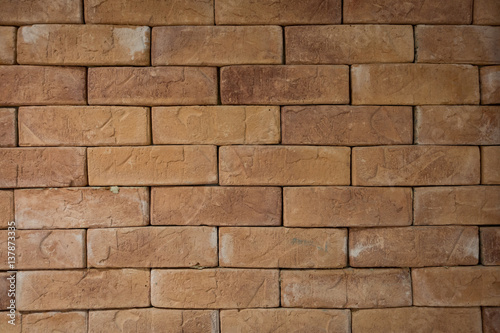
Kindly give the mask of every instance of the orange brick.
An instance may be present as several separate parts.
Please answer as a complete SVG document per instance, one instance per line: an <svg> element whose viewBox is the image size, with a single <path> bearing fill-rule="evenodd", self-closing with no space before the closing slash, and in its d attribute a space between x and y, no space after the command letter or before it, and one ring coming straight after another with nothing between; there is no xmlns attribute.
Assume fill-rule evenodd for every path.
<svg viewBox="0 0 500 333"><path fill-rule="evenodd" d="M151 210L151 225L200 225L223 226L272 226L281 225L281 189L276 187L231 187L197 186L193 187L184 186L180 187L152 187L151 192L152 205Z"/></svg>
<svg viewBox="0 0 500 333"><path fill-rule="evenodd" d="M479 151L478 147L454 146L386 146L380 147L353 148L352 157L352 185L377 186L410 186L433 185L471 185L479 183L479 159Z"/></svg>
<svg viewBox="0 0 500 333"><path fill-rule="evenodd" d="M220 185L350 185L350 149L343 147L312 147L290 146L224 146L219 149L220 167Z"/></svg>
<svg viewBox="0 0 500 333"><path fill-rule="evenodd" d="M222 66L236 64L282 64L283 46L282 28L275 26L185 26L158 27L153 29L152 38L153 42L152 55L152 65L191 65Z"/></svg>
<svg viewBox="0 0 500 333"><path fill-rule="evenodd" d="M16 57L16 27L0 26L0 64L14 64Z"/></svg>
<svg viewBox="0 0 500 333"><path fill-rule="evenodd" d="M481 84L481 104L500 104L500 66L488 66L480 68Z"/></svg>
<svg viewBox="0 0 500 333"><path fill-rule="evenodd" d="M474 24L483 25L500 25L500 3L496 0L474 0L473 21Z"/></svg>
<svg viewBox="0 0 500 333"><path fill-rule="evenodd" d="M88 162L89 184L95 186L123 185L127 186L148 185L213 184L217 182L217 152L215 146L154 146L140 147L88 148Z"/></svg>
<svg viewBox="0 0 500 333"><path fill-rule="evenodd" d="M500 227L480 227L481 247L481 263L484 265L500 265L500 249L498 245L500 244Z"/></svg>
<svg viewBox="0 0 500 333"><path fill-rule="evenodd" d="M364 65L353 65L351 70L352 84L352 103L356 105L362 104L411 105L444 104L479 104L479 82L477 67L469 65L435 64L366 64Z"/></svg>
<svg viewBox="0 0 500 333"><path fill-rule="evenodd" d="M282 307L327 308L365 308L410 306L412 302L411 293L410 273L408 269L345 269L341 270L281 270L281 291Z"/></svg>
<svg viewBox="0 0 500 333"><path fill-rule="evenodd" d="M389 106L376 107L370 106L343 106L321 105L319 106L287 106L282 108L282 144L345 145L353 146L358 145L413 144L413 113L411 107Z"/></svg>
<svg viewBox="0 0 500 333"><path fill-rule="evenodd" d="M0 191L0 229L7 229L9 222L14 221L14 198L13 191Z"/></svg>
<svg viewBox="0 0 500 333"><path fill-rule="evenodd" d="M0 311L0 317L4 318L5 320L0 321L0 330L1 332L10 333L21 333L21 325L22 317L20 313L16 313L16 318L15 325L9 324L8 320L10 320L11 319L7 316L11 314L7 311Z"/></svg>
<svg viewBox="0 0 500 333"><path fill-rule="evenodd" d="M8 0L0 0L0 7L2 10L0 13L0 24L5 25L27 25L37 23L84 23L82 14L83 10L83 1L79 0L42 0L30 1Z"/></svg>
<svg viewBox="0 0 500 333"><path fill-rule="evenodd" d="M11 284L13 284L13 279L11 278L17 278L17 276L16 272L0 272L0 307L3 309L7 309L7 305L9 307L11 298L9 296L9 289L11 289Z"/></svg>
<svg viewBox="0 0 500 333"><path fill-rule="evenodd" d="M498 329L500 326L500 307L483 307L482 310L483 329L483 333L498 333Z"/></svg>
<svg viewBox="0 0 500 333"><path fill-rule="evenodd" d="M151 275L152 297L151 302L154 307L189 308L195 309L200 308L210 309L266 307L277 307L279 303L279 286L277 270L233 269L176 270L159 270L153 269Z"/></svg>
<svg viewBox="0 0 500 333"><path fill-rule="evenodd" d="M115 26L97 25L51 25L42 25L24 26L19 29L17 43L17 61L21 64L80 65L86 66L105 65L149 65L149 49L150 27Z"/></svg>
<svg viewBox="0 0 500 333"><path fill-rule="evenodd" d="M349 80L348 67L341 65L325 65L321 66L309 65L289 65L285 66L230 66L221 68L221 98L223 104L270 104L279 105L302 104L344 104L349 103Z"/></svg>
<svg viewBox="0 0 500 333"><path fill-rule="evenodd" d="M83 186L87 185L86 163L86 148L5 148L0 150L0 188L25 187L54 187L77 186Z"/></svg>
<svg viewBox="0 0 500 333"><path fill-rule="evenodd" d="M500 146L482 146L481 149L481 184L500 184Z"/></svg>
<svg viewBox="0 0 500 333"><path fill-rule="evenodd" d="M0 108L0 147L15 147L17 144L17 122L16 109L12 108Z"/></svg>
<svg viewBox="0 0 500 333"><path fill-rule="evenodd" d="M83 311L73 311L71 312L56 312L34 313L29 313L23 314L22 321L22 326L23 332L62 332L83 333L87 333L87 313Z"/></svg>

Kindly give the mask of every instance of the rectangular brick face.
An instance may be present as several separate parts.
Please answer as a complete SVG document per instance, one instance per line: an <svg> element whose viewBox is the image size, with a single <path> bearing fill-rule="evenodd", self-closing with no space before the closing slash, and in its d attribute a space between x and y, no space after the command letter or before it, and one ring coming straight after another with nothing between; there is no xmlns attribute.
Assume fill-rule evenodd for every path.
<svg viewBox="0 0 500 333"><path fill-rule="evenodd" d="M500 104L500 66L488 66L480 68L481 84L481 104Z"/></svg>
<svg viewBox="0 0 500 333"><path fill-rule="evenodd" d="M500 146L482 146L481 149L481 184L500 184L500 171L499 167L500 163Z"/></svg>
<svg viewBox="0 0 500 333"><path fill-rule="evenodd" d="M483 333L495 333L498 331L497 328L500 327L500 307L488 307L490 308L483 307L482 313L483 315L482 319L483 321Z"/></svg>
<svg viewBox="0 0 500 333"><path fill-rule="evenodd" d="M13 147L17 145L17 121L16 110L13 108L0 108L0 147Z"/></svg>
<svg viewBox="0 0 500 333"><path fill-rule="evenodd" d="M473 22L474 24L483 25L500 25L500 3L495 0L474 0L474 6L473 15L474 13Z"/></svg>
<svg viewBox="0 0 500 333"><path fill-rule="evenodd" d="M0 229L7 229L9 222L14 221L14 200L13 191L0 191Z"/></svg>
<svg viewBox="0 0 500 333"><path fill-rule="evenodd" d="M5 25L27 25L37 23L83 23L82 11L83 1L77 0L45 0L29 1L7 0L0 0L0 6L2 10L0 14L0 24Z"/></svg>
<svg viewBox="0 0 500 333"><path fill-rule="evenodd" d="M16 56L16 27L6 27L0 26L0 64L14 64Z"/></svg>
<svg viewBox="0 0 500 333"><path fill-rule="evenodd" d="M221 69L221 99L223 104L265 104L279 105L302 104L342 104L349 103L349 80L348 67L340 65L335 66L292 65L288 66L229 66Z"/></svg>
<svg viewBox="0 0 500 333"><path fill-rule="evenodd" d="M289 146L280 147L250 146L225 146L220 148L219 155L220 185L350 185L350 149L343 147L311 147Z"/></svg>
<svg viewBox="0 0 500 333"><path fill-rule="evenodd" d="M484 265L500 265L500 249L498 245L500 242L500 227L485 227L480 229L481 245L481 263Z"/></svg>
<svg viewBox="0 0 500 333"><path fill-rule="evenodd" d="M59 312L37 313L27 313L22 315L22 325L25 332L31 331L32 332L49 332L54 330L64 332L83 333L87 333L87 313L84 311L73 311L69 312Z"/></svg>

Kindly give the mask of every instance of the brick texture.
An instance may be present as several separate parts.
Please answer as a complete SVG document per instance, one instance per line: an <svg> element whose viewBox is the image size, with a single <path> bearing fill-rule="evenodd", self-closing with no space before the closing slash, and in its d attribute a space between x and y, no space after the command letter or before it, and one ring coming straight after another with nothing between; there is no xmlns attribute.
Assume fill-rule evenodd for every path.
<svg viewBox="0 0 500 333"><path fill-rule="evenodd" d="M474 12L473 21L474 24L483 25L500 25L500 3L495 0L474 0L474 5L473 14Z"/></svg>
<svg viewBox="0 0 500 333"><path fill-rule="evenodd" d="M480 69L481 93L481 104L500 104L500 66L487 66Z"/></svg>
<svg viewBox="0 0 500 333"><path fill-rule="evenodd" d="M16 27L0 26L0 64L6 65L7 64L14 64L16 56Z"/></svg>
<svg viewBox="0 0 500 333"><path fill-rule="evenodd" d="M0 147L15 147L17 144L17 114L15 108L0 108Z"/></svg>
<svg viewBox="0 0 500 333"><path fill-rule="evenodd" d="M45 0L29 1L7 0L1 0L0 5L3 9L0 15L0 24L5 25L26 25L38 23L83 23L83 17L82 13L83 5L83 1L77 0Z"/></svg>
<svg viewBox="0 0 500 333"><path fill-rule="evenodd" d="M481 261L483 265L500 265L500 249L498 245L500 241L500 227L485 227L480 229L481 245Z"/></svg>
<svg viewBox="0 0 500 333"><path fill-rule="evenodd" d="M82 311L72 311L70 312L57 312L35 313L30 313L23 315L22 322L22 326L23 332L45 332L54 330L63 332L86 333L87 331L87 313Z"/></svg>
<svg viewBox="0 0 500 333"><path fill-rule="evenodd" d="M0 229L7 229L8 223L14 220L14 200L13 191L8 191L4 190L0 192Z"/></svg>
<svg viewBox="0 0 500 333"><path fill-rule="evenodd" d="M483 318L482 316L483 322L483 333L497 333L498 331L498 327L500 327L500 307L483 307L483 312L482 310Z"/></svg>
<svg viewBox="0 0 500 333"><path fill-rule="evenodd" d="M500 184L500 170L498 166L500 165L500 146L482 146L481 149L481 162L482 160L481 169L481 184Z"/></svg>

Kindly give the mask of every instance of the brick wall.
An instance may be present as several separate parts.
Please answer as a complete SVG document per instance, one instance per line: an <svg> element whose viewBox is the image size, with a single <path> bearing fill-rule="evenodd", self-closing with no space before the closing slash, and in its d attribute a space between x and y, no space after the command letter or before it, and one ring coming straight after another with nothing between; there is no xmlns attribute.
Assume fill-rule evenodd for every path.
<svg viewBox="0 0 500 333"><path fill-rule="evenodd" d="M500 10L499 0L426 1L422 0L140 0L0 0L0 331L5 332L385 332L500 332ZM8 221L16 220L16 327L8 324L9 288Z"/></svg>

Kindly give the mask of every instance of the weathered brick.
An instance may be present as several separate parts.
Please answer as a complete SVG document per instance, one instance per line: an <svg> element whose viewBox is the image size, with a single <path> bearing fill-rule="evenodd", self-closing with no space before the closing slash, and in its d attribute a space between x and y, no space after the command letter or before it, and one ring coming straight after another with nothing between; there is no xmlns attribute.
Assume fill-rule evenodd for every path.
<svg viewBox="0 0 500 333"><path fill-rule="evenodd" d="M500 186L469 186L465 187L426 187L414 189L414 225L453 225L457 224L470 225L485 225L500 224Z"/></svg>
<svg viewBox="0 0 500 333"><path fill-rule="evenodd" d="M49 310L82 309L123 308L132 307L146 307L150 305L149 293L150 285L150 270L129 269L109 270L86 269L88 270L54 271L23 271L17 273L17 292L16 296L18 309L22 311L40 311Z"/></svg>
<svg viewBox="0 0 500 333"><path fill-rule="evenodd" d="M216 228L206 227L141 227L137 228L120 228L92 229L88 230L87 238L88 254L87 260L90 267L166 267L217 266L217 247L218 237Z"/></svg>
<svg viewBox="0 0 500 333"><path fill-rule="evenodd" d="M154 307L187 308L201 308L210 309L268 307L277 307L279 303L279 293L278 270L237 269L172 270L159 270L153 269L151 275L151 302Z"/></svg>
<svg viewBox="0 0 500 333"><path fill-rule="evenodd" d="M110 0L106 1L96 0L85 0L85 19L86 23L110 24L145 25L151 26L172 25L212 25L214 22L214 9L212 0L175 0L171 1L157 0L143 0L139 2L132 0Z"/></svg>
<svg viewBox="0 0 500 333"><path fill-rule="evenodd" d="M0 24L5 25L27 25L37 23L83 23L82 10L83 12L83 1L79 0L42 0L30 1L8 0L0 0L0 7L2 10L0 13Z"/></svg>
<svg viewBox="0 0 500 333"><path fill-rule="evenodd" d="M14 221L14 198L13 191L0 191L0 229L7 229L9 222Z"/></svg>
<svg viewBox="0 0 500 333"><path fill-rule="evenodd" d="M16 59L16 27L0 26L0 64L14 64Z"/></svg>
<svg viewBox="0 0 500 333"><path fill-rule="evenodd" d="M73 311L71 312L55 312L33 313L29 313L23 314L22 321L22 331L27 333L30 332L64 332L83 333L87 333L87 312Z"/></svg>
<svg viewBox="0 0 500 333"><path fill-rule="evenodd" d="M412 196L410 188L380 188L358 187L285 187L283 191L284 225L288 227L324 227L401 226L410 225L412 220Z"/></svg>
<svg viewBox="0 0 500 333"><path fill-rule="evenodd" d="M15 190L15 205L16 221L20 229L90 228L140 226L149 224L149 190L145 188L118 188L114 189L104 188L87 188L41 189Z"/></svg>
<svg viewBox="0 0 500 333"><path fill-rule="evenodd" d="M489 66L480 68L481 94L481 104L500 104L500 66Z"/></svg>
<svg viewBox="0 0 500 333"><path fill-rule="evenodd" d="M91 106L47 106L43 107L21 107L18 112L19 134L19 146L80 146L147 145L151 143L150 134L149 108L131 107Z"/></svg>
<svg viewBox="0 0 500 333"><path fill-rule="evenodd" d="M350 185L350 149L345 147L313 147L291 146L224 146L219 149L220 163L220 185Z"/></svg>
<svg viewBox="0 0 500 333"><path fill-rule="evenodd" d="M500 306L500 298L500 267L494 267L474 266L472 267L443 267L417 268L412 270L413 296L413 305L420 306Z"/></svg>
<svg viewBox="0 0 500 333"><path fill-rule="evenodd" d="M479 245L478 228L473 226L426 226L420 227L379 228L359 229L355 228L349 230L349 264L353 267L414 267L439 266L477 265L479 257Z"/></svg>
<svg viewBox="0 0 500 333"><path fill-rule="evenodd" d="M88 94L89 104L118 105L179 105L202 104L217 104L217 68L205 67L102 67L100 68L88 68Z"/></svg>
<svg viewBox="0 0 500 333"><path fill-rule="evenodd" d="M282 307L327 308L366 308L410 306L412 302L411 293L410 273L408 269L345 269L341 270L281 270L281 291Z"/></svg>
<svg viewBox="0 0 500 333"><path fill-rule="evenodd" d="M365 64L361 65L353 65L351 69L352 85L352 104L403 105L452 104L479 104L479 80L477 67L469 65L437 64Z"/></svg>
<svg viewBox="0 0 500 333"><path fill-rule="evenodd" d="M193 187L184 186L180 187L153 187L151 193L151 225L199 225L222 226L274 226L281 225L281 189L276 187L231 187L197 186Z"/></svg>
<svg viewBox="0 0 500 333"><path fill-rule="evenodd" d="M481 184L500 184L500 146L481 146Z"/></svg>
<svg viewBox="0 0 500 333"><path fill-rule="evenodd" d="M83 186L87 185L86 165L86 148L67 148L8 148L0 149L0 188L19 187L53 187L76 186Z"/></svg>
<svg viewBox="0 0 500 333"><path fill-rule="evenodd" d="M150 41L150 27L91 25L37 25L21 27L18 32L17 47L17 63L24 64L77 65L89 66L110 65L149 65Z"/></svg>
<svg viewBox="0 0 500 333"><path fill-rule="evenodd" d="M500 265L500 246L499 248L500 240L500 227L480 227L481 247L481 263L484 265Z"/></svg>
<svg viewBox="0 0 500 333"><path fill-rule="evenodd" d="M10 316L10 312L6 311L0 311L0 318L4 318L5 319L0 321L0 331L6 333L21 333L21 323L22 317L20 313L16 313L15 316L15 325L10 324L8 321L12 319L8 316Z"/></svg>
<svg viewBox="0 0 500 333"><path fill-rule="evenodd" d="M413 144L413 113L411 107L395 106L346 106L320 105L318 106L288 106L282 108L282 144L346 145L352 146L359 145Z"/></svg>
<svg viewBox="0 0 500 333"><path fill-rule="evenodd" d="M497 333L499 332L500 324L500 307L483 307L482 310L483 329L483 333Z"/></svg>
<svg viewBox="0 0 500 333"><path fill-rule="evenodd" d="M219 265L227 267L272 268L276 267L283 268L332 268L345 267L347 263L347 229L314 229L271 227L225 227L219 229Z"/></svg>
<svg viewBox="0 0 500 333"><path fill-rule="evenodd" d="M349 81L348 66L338 65L304 65L268 66L262 65L260 66L230 66L221 68L221 99L223 104L265 104L285 105L296 104L349 104Z"/></svg>
<svg viewBox="0 0 500 333"><path fill-rule="evenodd" d="M0 305L1 309L7 309L7 307L11 304L10 302L11 298L9 295L14 289L18 289L16 285L15 287L15 281L11 278L15 278L19 276L14 272L0 272ZM8 278L10 278L13 280L8 280ZM6 260L6 258L3 259ZM4 319L5 321L5 316Z"/></svg>
<svg viewBox="0 0 500 333"><path fill-rule="evenodd" d="M278 144L280 140L280 108L275 106L188 106L186 107L156 107L152 109L152 119L153 143L158 144L214 144L218 145L237 144Z"/></svg>
<svg viewBox="0 0 500 333"><path fill-rule="evenodd" d="M478 147L454 146L385 146L381 147L365 147L353 148L352 157L352 185L377 186L410 186L433 185L471 185L479 183L479 166L480 162L479 151Z"/></svg>
<svg viewBox="0 0 500 333"><path fill-rule="evenodd" d="M17 121L16 110L13 108L0 108L0 147L15 147L17 144Z"/></svg>
<svg viewBox="0 0 500 333"><path fill-rule="evenodd" d="M309 24L340 24L342 13L340 0L311 0L306 2L299 0L289 0L284 2L272 0L259 0L251 2L243 0L217 0L215 3L215 18L216 24L232 24L236 25L241 24L267 24L286 25Z"/></svg>
<svg viewBox="0 0 500 333"><path fill-rule="evenodd" d="M86 69L77 67L26 66L0 66L0 105L78 105L86 103Z"/></svg>
<svg viewBox="0 0 500 333"><path fill-rule="evenodd" d="M483 25L500 25L500 3L496 0L474 0L473 21L474 24Z"/></svg>
<svg viewBox="0 0 500 333"><path fill-rule="evenodd" d="M277 26L178 26L154 28L152 35L153 45L151 58L153 65L194 65L221 66L239 64L281 64L283 52L283 43L282 28Z"/></svg>

